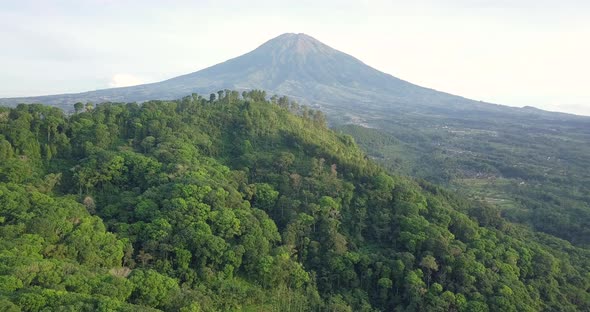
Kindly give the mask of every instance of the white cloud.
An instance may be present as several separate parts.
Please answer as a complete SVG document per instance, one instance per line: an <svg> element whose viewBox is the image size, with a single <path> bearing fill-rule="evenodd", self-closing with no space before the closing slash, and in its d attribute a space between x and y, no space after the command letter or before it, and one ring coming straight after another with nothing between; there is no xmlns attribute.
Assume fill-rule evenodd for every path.
<svg viewBox="0 0 590 312"><path fill-rule="evenodd" d="M109 84L109 87L113 88L118 87L124 87L138 85L144 83L144 81L138 77L135 76L130 74L122 73L118 73L114 75L113 76Z"/></svg>

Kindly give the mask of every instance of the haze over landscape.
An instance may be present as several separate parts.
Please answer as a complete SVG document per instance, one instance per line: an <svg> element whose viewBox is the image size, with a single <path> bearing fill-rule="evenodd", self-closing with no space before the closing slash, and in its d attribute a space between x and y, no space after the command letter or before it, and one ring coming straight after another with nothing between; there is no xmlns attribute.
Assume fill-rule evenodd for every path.
<svg viewBox="0 0 590 312"><path fill-rule="evenodd" d="M156 0L26 1L0 4L0 54L0 257L0 311L96 311L147 312L254 311L398 312L590 311L590 115L586 75L588 67L588 3L579 1L514 1L418 0L408 4L401 1L282 2L272 1L176 1L164 4Z"/></svg>
<svg viewBox="0 0 590 312"><path fill-rule="evenodd" d="M306 33L339 50L347 52L379 70L420 85L478 100L514 106L533 106L545 109L590 115L585 73L590 71L590 43L583 39L590 37L589 4L580 0L552 1L414 1L410 4L402 1L324 1L318 5L304 2L256 1L245 3L238 1L176 1L172 4L149 1L37 1L27 0L3 4L0 35L7 49L2 50L0 81L0 97L10 97L70 93L159 81L207 67L252 50L262 42L286 32Z"/></svg>

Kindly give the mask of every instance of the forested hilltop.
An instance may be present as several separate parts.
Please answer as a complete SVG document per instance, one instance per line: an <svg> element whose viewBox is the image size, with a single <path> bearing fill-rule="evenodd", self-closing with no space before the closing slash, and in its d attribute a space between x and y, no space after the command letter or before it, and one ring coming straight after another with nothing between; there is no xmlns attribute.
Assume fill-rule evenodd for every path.
<svg viewBox="0 0 590 312"><path fill-rule="evenodd" d="M227 91L205 98L194 95L175 101L152 101L141 104L76 105L76 113L67 116L57 108L40 105L20 105L15 108L0 108L0 306L6 311L231 311L584 311L590 309L590 252L548 235L536 233L502 219L497 209L485 202L469 200L432 185L389 174L365 157L352 138L327 129L324 115L281 97L267 100L264 91L243 92Z"/></svg>
<svg viewBox="0 0 590 312"><path fill-rule="evenodd" d="M99 90L81 93L5 99L0 98L0 104L15 106L19 103L41 103L55 105L69 112L75 102L143 102L147 100L172 100L194 93L208 93L214 90L236 89L245 90L261 89L274 94L288 95L328 113L330 125L339 131L352 135L363 150L392 173L426 180L459 192L464 196L485 201L500 208L502 216L509 220L566 240L579 247L590 250L590 117L548 112L531 107L517 108L481 102L418 86L368 66L352 56L332 48L308 35L287 33L267 41L253 51L205 69L159 82L128 87Z"/></svg>

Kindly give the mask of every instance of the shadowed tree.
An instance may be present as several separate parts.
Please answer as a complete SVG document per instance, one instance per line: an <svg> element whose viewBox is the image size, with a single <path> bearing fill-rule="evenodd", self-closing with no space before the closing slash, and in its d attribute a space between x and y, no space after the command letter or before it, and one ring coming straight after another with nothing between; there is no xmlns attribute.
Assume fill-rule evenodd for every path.
<svg viewBox="0 0 590 312"><path fill-rule="evenodd" d="M427 255L421 259L420 266L425 269L426 269L427 282L427 286L430 287L431 276L433 272L434 272L438 271L439 267L434 257L430 255Z"/></svg>
<svg viewBox="0 0 590 312"><path fill-rule="evenodd" d="M84 108L84 104L80 102L78 102L74 104L75 113L77 114L81 112Z"/></svg>

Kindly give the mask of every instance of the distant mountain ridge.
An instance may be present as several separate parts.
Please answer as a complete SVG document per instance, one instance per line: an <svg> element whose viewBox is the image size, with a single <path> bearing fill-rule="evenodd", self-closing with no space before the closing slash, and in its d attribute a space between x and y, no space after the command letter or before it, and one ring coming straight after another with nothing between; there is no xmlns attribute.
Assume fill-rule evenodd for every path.
<svg viewBox="0 0 590 312"><path fill-rule="evenodd" d="M474 114L527 115L542 115L562 118L565 114L553 115L541 110L536 111L484 103L418 86L382 72L367 65L352 56L332 48L305 34L286 33L268 41L251 52L205 69L159 82L128 87L105 89L80 93L0 99L0 104L15 105L19 103L43 103L61 107L69 110L75 102L138 102L157 99L165 100L179 98L193 93L208 94L223 89L245 90L256 89L266 90L270 94L286 95L304 103L326 111L333 120L353 120L359 118L365 119L385 113L419 114L467 117Z"/></svg>

